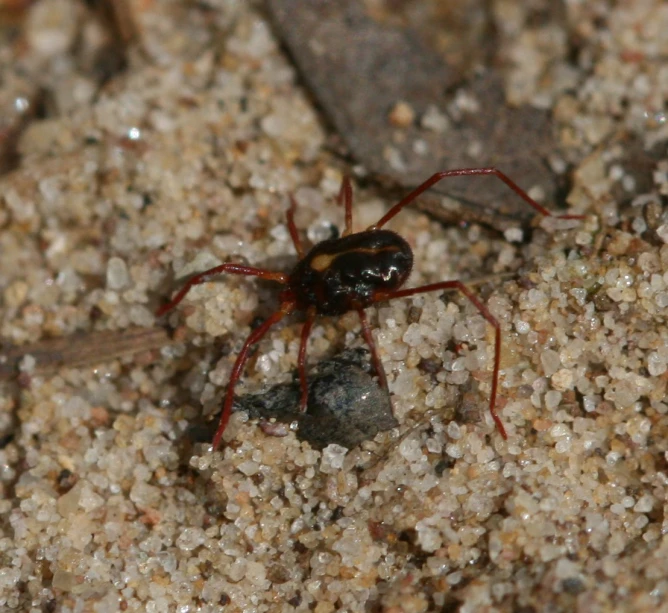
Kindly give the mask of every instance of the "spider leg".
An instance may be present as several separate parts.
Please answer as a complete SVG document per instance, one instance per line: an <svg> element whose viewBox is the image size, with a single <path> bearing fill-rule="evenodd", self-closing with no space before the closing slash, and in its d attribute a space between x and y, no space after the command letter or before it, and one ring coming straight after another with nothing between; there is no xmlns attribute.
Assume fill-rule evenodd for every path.
<svg viewBox="0 0 668 613"><path fill-rule="evenodd" d="M378 377L379 385L389 393L389 389L385 372L378 355L375 343L365 311L362 307L357 309L361 324L362 334L370 350L373 365Z"/></svg>
<svg viewBox="0 0 668 613"><path fill-rule="evenodd" d="M291 193L289 196L290 202L290 206L287 212L287 223L289 232L298 255L299 259L303 258L305 254L294 219L294 215L297 207L297 201Z"/></svg>
<svg viewBox="0 0 668 613"><path fill-rule="evenodd" d="M340 190L337 199L339 205L343 204L345 208L345 228L341 236L346 236L352 234L352 187L349 176L345 175L342 180Z"/></svg>
<svg viewBox="0 0 668 613"><path fill-rule="evenodd" d="M306 314L306 320L302 327L299 351L298 356L298 371L299 375L301 392L300 401L300 410L303 414L307 410L308 394L308 386L306 372L306 352L308 339L317 314L315 307L310 307Z"/></svg>
<svg viewBox="0 0 668 613"><path fill-rule="evenodd" d="M282 318L291 313L294 308L294 303L284 301L279 310L275 312L268 318L257 328L250 333L237 357L233 367L227 389L222 412L220 417L218 426L212 442L214 452L218 448L232 411L234 395L234 388L242 373L245 364L248 358L249 349L263 337L273 325L280 321Z"/></svg>
<svg viewBox="0 0 668 613"><path fill-rule="evenodd" d="M489 410L497 429L504 439L508 438L503 424L496 411L496 402L500 368L501 348L501 329L498 321L476 295L468 287L458 280L451 280L412 288L379 294L375 297L374 302L410 296L422 293L443 290L456 290L462 293L476 308L480 313L495 330L495 346L492 382L490 397Z"/></svg>
<svg viewBox="0 0 668 613"><path fill-rule="evenodd" d="M544 216L551 216L563 219L583 219L585 215L575 215L571 214L555 215L532 198L510 178L498 169L491 167L483 168L457 169L439 172L433 175L423 183L416 188L396 204L375 224L368 229L370 230L379 229L397 214L406 206L414 201L424 192L442 180L449 177L466 176L493 175L502 181L525 201L529 205Z"/></svg>
<svg viewBox="0 0 668 613"><path fill-rule="evenodd" d="M280 272L274 272L247 266L231 263L226 263L207 270L194 276L183 286L172 300L158 309L155 314L159 317L176 307L184 298L188 292L193 286L210 281L211 277L222 273L226 273L249 276L256 276L261 278L278 282L284 284L288 283L288 275Z"/></svg>

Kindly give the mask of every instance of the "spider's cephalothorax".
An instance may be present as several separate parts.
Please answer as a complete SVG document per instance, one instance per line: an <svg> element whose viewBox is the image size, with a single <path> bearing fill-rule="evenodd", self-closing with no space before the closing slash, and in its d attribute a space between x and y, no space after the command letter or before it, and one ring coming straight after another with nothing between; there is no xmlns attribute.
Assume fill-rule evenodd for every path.
<svg viewBox="0 0 668 613"><path fill-rule="evenodd" d="M497 320L473 292L459 280L443 281L414 288L401 289L411 271L414 256L408 243L396 233L382 228L393 217L425 191L444 178L456 176L495 175L538 212L548 217L553 214L536 202L506 175L493 167L444 171L433 175L391 208L376 224L361 232L352 233L352 186L347 176L342 181L339 202L344 204L346 225L342 237L322 241L305 253L294 220L296 203L292 196L287 218L289 231L300 259L290 274L275 272L234 263L226 263L196 275L189 280L169 303L158 309L157 315L162 315L180 303L192 286L209 281L213 275L224 273L254 276L280 283L284 286L279 309L250 333L234 363L218 427L213 440L214 449L218 447L232 411L234 387L241 375L252 345L258 342L274 324L295 310L305 311L306 320L302 329L298 358L298 367L301 389L301 409L305 411L308 395L305 361L307 341L315 319L319 315L338 315L354 310L358 312L364 337L369 347L380 384L387 388L387 383L364 309L377 302L434 291L457 290L468 299L495 330L495 348L489 410L499 432L506 439L507 433L495 409L500 367L501 329ZM581 219L582 215L559 215L567 219Z"/></svg>
<svg viewBox="0 0 668 613"><path fill-rule="evenodd" d="M406 241L396 233L388 230L368 230L317 243L296 266L289 278L288 285L298 309L305 310L314 306L321 315L339 315L358 308L365 308L374 302L379 293L394 291L403 285L410 273L413 261L412 250Z"/></svg>

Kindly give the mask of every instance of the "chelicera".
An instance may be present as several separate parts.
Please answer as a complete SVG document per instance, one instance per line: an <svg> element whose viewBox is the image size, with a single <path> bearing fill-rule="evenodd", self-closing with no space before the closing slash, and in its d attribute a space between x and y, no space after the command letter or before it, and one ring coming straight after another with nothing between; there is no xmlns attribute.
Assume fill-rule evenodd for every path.
<svg viewBox="0 0 668 613"><path fill-rule="evenodd" d="M467 298L495 330L495 346L489 411L501 436L507 440L506 430L496 411L496 402L500 367L501 329L498 321L476 295L460 280L449 280L401 290L409 276L413 265L413 253L407 242L398 233L382 228L404 208L432 186L447 177L492 175L501 180L530 206L544 216L553 216L564 219L583 219L581 215L555 215L534 200L512 180L496 168L453 169L436 173L398 202L377 222L362 232L352 232L352 182L344 176L338 198L345 208L345 228L341 236L317 243L306 253L293 218L298 204L291 195L287 216L287 225L299 259L291 273L278 272L232 263L225 263L193 276L178 292L171 301L158 309L157 315L161 316L177 306L193 286L207 282L222 273L259 277L282 284L279 308L248 336L233 366L218 426L212 443L214 450L219 446L232 411L235 385L241 376L252 346L260 341L274 324L295 311L303 311L306 317L301 333L298 357L298 372L301 390L300 409L306 411L308 392L306 369L306 352L307 342L316 317L341 315L349 311L358 311L363 336L370 349L372 362L381 385L387 389L387 380L375 346L365 309L376 303L433 291L457 290Z"/></svg>

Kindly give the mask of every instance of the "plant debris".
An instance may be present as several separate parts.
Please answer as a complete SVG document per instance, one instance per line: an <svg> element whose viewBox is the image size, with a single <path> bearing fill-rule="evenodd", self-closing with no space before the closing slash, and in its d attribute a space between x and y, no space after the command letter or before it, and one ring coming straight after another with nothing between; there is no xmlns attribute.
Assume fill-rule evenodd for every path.
<svg viewBox="0 0 668 613"><path fill-rule="evenodd" d="M554 197L558 185L545 160L555 148L548 112L528 106L510 107L506 104L501 76L491 69L465 83L461 73L446 64L440 55L422 43L421 32L378 21L366 13L362 3L355 0L332 2L325 0L268 0L276 31L288 49L304 80L355 159L374 175L404 188L415 186L437 171L455 168L495 166L518 181L527 189L538 186L549 203ZM481 221L504 229L533 217L533 212L500 182L493 179L452 179L435 187L434 191L454 197L460 203L444 206L440 198L426 195L416 205L444 222Z"/></svg>

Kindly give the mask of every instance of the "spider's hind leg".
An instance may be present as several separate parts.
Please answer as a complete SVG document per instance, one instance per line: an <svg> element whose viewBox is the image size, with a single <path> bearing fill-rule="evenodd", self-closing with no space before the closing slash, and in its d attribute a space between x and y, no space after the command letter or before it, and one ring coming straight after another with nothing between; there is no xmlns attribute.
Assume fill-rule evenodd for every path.
<svg viewBox="0 0 668 613"><path fill-rule="evenodd" d="M489 411L497 429L504 439L508 438L505 428L496 411L496 403L500 369L501 349L501 328L499 323L479 297L460 281L452 280L407 289L388 292L378 296L375 301L388 300L395 298L400 298L433 291L454 290L458 291L467 298L494 329L495 335L494 359L491 391L490 396Z"/></svg>

